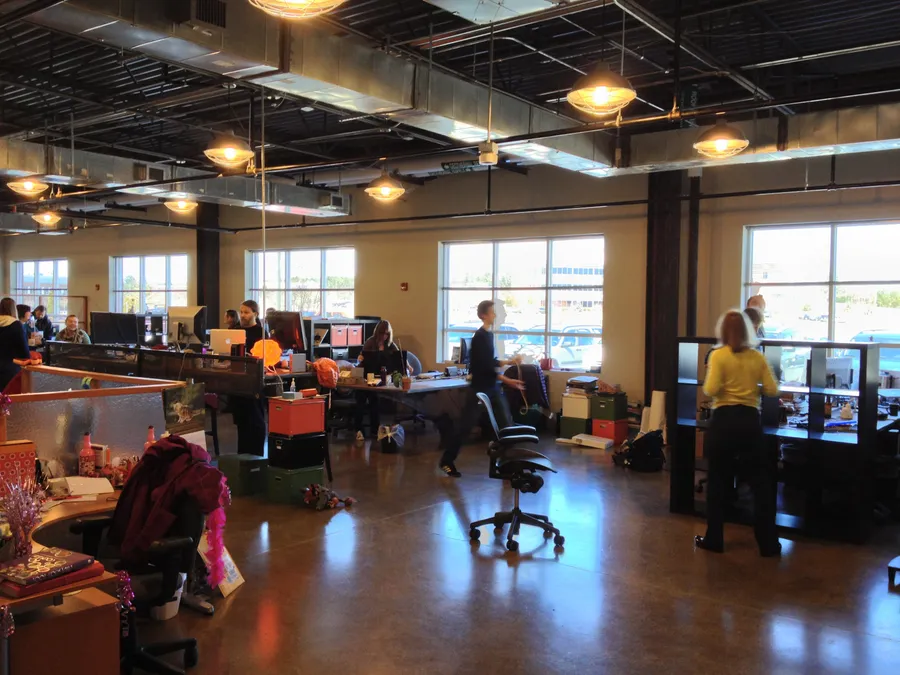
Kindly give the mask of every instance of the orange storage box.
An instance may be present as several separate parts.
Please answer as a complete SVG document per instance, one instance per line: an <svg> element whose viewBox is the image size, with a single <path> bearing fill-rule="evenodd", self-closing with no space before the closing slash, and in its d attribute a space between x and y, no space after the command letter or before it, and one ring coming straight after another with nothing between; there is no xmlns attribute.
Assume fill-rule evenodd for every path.
<svg viewBox="0 0 900 675"><path fill-rule="evenodd" d="M616 421L600 420L592 420L592 435L613 440L615 445L622 445L628 438L628 420L620 420Z"/></svg>
<svg viewBox="0 0 900 675"><path fill-rule="evenodd" d="M289 400L278 398L270 398L269 403L269 433L287 436L321 433L325 432L325 406L326 400L322 398L313 398Z"/></svg>
<svg viewBox="0 0 900 675"><path fill-rule="evenodd" d="M362 325L348 325L348 346L362 346L364 342L363 339L364 334Z"/></svg>
<svg viewBox="0 0 900 675"><path fill-rule="evenodd" d="M333 325L331 328L331 343L332 347L344 347L348 346L349 330L349 326L345 325Z"/></svg>

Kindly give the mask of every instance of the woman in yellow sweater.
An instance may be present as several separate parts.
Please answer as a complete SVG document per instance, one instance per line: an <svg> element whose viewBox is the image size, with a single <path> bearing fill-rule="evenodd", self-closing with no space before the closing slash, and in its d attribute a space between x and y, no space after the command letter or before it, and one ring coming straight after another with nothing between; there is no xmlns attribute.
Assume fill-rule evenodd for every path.
<svg viewBox="0 0 900 675"><path fill-rule="evenodd" d="M765 448L760 417L760 390L767 396L777 396L779 387L763 354L755 349L755 334L746 316L738 311L729 311L720 320L717 332L721 347L711 354L703 389L713 400L713 416L706 438L709 460L709 471L707 491L707 531L705 536L695 538L696 547L715 552L724 551L724 510L729 481L733 481L735 467L740 467L740 473L748 479L754 496L755 508L755 535L762 557L780 556L781 547L777 537L775 524L776 504L774 458L770 458Z"/></svg>

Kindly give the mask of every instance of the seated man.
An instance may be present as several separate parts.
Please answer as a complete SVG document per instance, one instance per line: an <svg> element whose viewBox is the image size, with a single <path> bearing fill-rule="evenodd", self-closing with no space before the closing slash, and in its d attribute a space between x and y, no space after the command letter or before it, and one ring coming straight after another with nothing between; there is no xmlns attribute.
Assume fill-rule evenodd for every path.
<svg viewBox="0 0 900 675"><path fill-rule="evenodd" d="M57 341L66 342L76 344L91 344L90 338L85 331L79 328L79 321L77 316L73 315L69 315L66 319L65 328L58 333L57 337Z"/></svg>

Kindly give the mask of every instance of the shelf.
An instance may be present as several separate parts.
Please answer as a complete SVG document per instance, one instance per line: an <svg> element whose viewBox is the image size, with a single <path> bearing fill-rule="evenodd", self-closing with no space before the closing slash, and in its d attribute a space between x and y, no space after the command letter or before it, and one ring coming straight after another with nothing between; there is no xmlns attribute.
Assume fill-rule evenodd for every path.
<svg viewBox="0 0 900 675"><path fill-rule="evenodd" d="M678 378L678 384L681 385L698 386L702 386L703 384L702 382L696 379L686 378Z"/></svg>
<svg viewBox="0 0 900 675"><path fill-rule="evenodd" d="M779 389L780 393L801 394L809 394L811 390L807 387L803 386L795 386L787 385L783 386L779 385Z"/></svg>
<svg viewBox="0 0 900 675"><path fill-rule="evenodd" d="M858 445L858 435L856 431L824 432L812 431L809 435L810 440L817 440L821 441L841 444L854 445Z"/></svg>
<svg viewBox="0 0 900 675"><path fill-rule="evenodd" d="M764 427L764 434L768 436L775 436L781 438L787 438L797 440L807 440L809 436L808 431L809 430L792 427Z"/></svg>
<svg viewBox="0 0 900 675"><path fill-rule="evenodd" d="M709 427L709 422L705 420L702 421L694 419L686 418L678 418L676 423L680 426L684 426L704 429Z"/></svg>
<svg viewBox="0 0 900 675"><path fill-rule="evenodd" d="M815 387L810 389L810 393L813 394L849 398L859 398L859 390L836 389L832 388L819 388Z"/></svg>

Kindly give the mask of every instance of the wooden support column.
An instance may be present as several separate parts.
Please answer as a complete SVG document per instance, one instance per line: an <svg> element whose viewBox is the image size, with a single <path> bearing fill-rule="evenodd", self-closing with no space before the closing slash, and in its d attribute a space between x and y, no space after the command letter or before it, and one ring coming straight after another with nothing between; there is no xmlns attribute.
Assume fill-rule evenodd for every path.
<svg viewBox="0 0 900 675"><path fill-rule="evenodd" d="M209 329L219 326L221 321L220 278L220 233L204 230L198 230L196 234L197 240L196 256L197 262L196 268L197 304L207 306L207 320ZM197 225L208 228L219 228L220 205L201 202L198 207L196 220Z"/></svg>
<svg viewBox="0 0 900 675"><path fill-rule="evenodd" d="M692 175L690 179L689 196L688 247L687 254L687 281L686 336L691 337L697 337L698 305L698 281L699 247L700 197L701 177Z"/></svg>
<svg viewBox="0 0 900 675"><path fill-rule="evenodd" d="M685 176L684 172L669 172L651 173L648 180L647 277L645 361L645 395L648 402L654 390L668 391L668 404L674 401L672 387L677 375L677 345L679 318L679 280L681 233L681 195Z"/></svg>

